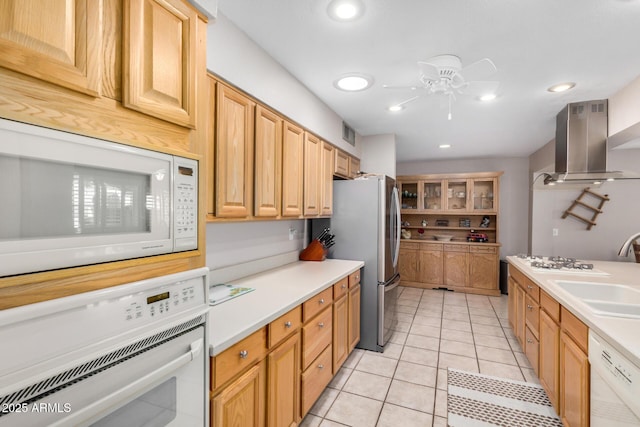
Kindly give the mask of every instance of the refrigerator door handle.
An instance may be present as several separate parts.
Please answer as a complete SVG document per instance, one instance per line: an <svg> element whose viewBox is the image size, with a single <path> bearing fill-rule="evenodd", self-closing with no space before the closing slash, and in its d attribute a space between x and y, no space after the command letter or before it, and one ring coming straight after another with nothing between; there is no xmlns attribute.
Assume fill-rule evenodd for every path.
<svg viewBox="0 0 640 427"><path fill-rule="evenodd" d="M399 193L397 187L393 186L393 208L395 211L396 220L393 229L395 232L395 249L393 259L393 263L394 269L397 267L398 263L400 244L401 230L400 226L401 220Z"/></svg>

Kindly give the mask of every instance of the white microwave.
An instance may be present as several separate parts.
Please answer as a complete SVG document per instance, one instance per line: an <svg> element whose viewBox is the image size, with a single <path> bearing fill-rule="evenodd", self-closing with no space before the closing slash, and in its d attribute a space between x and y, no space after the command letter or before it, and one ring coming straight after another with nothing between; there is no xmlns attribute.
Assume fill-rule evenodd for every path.
<svg viewBox="0 0 640 427"><path fill-rule="evenodd" d="M8 120L0 119L0 277L198 249L198 161L190 159Z"/></svg>

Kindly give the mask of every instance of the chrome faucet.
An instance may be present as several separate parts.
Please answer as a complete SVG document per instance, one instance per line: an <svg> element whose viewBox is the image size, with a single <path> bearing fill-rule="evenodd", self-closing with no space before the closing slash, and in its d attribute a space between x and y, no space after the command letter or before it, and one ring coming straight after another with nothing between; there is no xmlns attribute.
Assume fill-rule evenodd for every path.
<svg viewBox="0 0 640 427"><path fill-rule="evenodd" d="M620 257L625 257L629 255L633 241L638 238L640 237L640 232L637 233L629 237L623 244L621 248L618 253L619 258Z"/></svg>

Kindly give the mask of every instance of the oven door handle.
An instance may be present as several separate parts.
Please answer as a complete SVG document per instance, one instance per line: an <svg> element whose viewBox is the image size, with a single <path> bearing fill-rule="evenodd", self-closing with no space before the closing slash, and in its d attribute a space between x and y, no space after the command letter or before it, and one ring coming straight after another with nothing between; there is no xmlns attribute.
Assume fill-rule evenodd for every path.
<svg viewBox="0 0 640 427"><path fill-rule="evenodd" d="M50 425L53 426L82 425L86 425L96 421L105 416L113 410L117 409L117 404L121 402L126 402L141 394L157 382L178 369L194 360L202 352L204 339L202 338L192 342L188 351L160 368L130 383L118 390L104 397L85 407L71 413L63 419Z"/></svg>

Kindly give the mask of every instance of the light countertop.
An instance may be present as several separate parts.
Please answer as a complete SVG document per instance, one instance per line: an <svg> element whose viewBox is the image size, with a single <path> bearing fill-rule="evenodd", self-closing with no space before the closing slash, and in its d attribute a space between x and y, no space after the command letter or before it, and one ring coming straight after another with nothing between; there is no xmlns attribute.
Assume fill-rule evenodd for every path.
<svg viewBox="0 0 640 427"><path fill-rule="evenodd" d="M553 283L554 280L580 281L626 285L640 291L640 264L628 262L594 261L583 261L594 264L594 268L610 274L609 276L597 276L572 273L572 274L548 272L538 272L530 268L526 262L514 256L510 256L506 259L532 280L557 301L581 320L591 329L599 335L636 365L640 367L640 319L606 316L596 314L582 301Z"/></svg>
<svg viewBox="0 0 640 427"><path fill-rule="evenodd" d="M210 356L214 356L271 322L311 297L364 266L364 262L358 261L328 259L322 262L304 261L294 262L265 272L229 282L238 286L254 288L255 290L211 307L209 313L209 347Z"/></svg>

